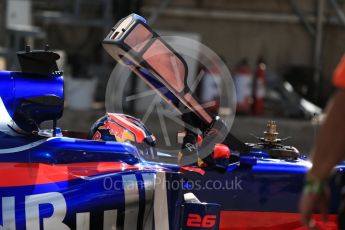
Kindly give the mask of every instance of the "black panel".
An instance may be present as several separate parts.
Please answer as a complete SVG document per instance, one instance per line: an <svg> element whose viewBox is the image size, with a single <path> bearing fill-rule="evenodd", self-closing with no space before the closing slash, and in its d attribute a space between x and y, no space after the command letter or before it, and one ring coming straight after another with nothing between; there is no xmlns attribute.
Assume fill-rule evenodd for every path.
<svg viewBox="0 0 345 230"><path fill-rule="evenodd" d="M50 51L38 50L34 50L32 51L25 51L17 52L18 59L21 67L22 72L29 73L47 74L51 74L56 71L58 71L58 68L56 62L60 57L57 53Z"/></svg>

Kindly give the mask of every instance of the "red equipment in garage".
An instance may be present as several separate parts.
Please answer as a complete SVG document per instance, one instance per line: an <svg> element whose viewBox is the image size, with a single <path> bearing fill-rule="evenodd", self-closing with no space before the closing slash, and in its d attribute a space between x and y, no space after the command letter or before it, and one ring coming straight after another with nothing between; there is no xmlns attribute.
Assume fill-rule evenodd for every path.
<svg viewBox="0 0 345 230"><path fill-rule="evenodd" d="M244 60L241 60L237 68L234 73L234 81L236 89L237 103L237 113L242 114L249 114L251 109L252 101L252 88L253 76L252 72L249 67L248 62L246 58L242 59Z"/></svg>
<svg viewBox="0 0 345 230"><path fill-rule="evenodd" d="M253 100L252 109L252 113L257 116L260 116L264 114L264 98L265 94L266 76L266 65L263 57L259 57L257 64L257 67L254 76L253 85L252 96Z"/></svg>

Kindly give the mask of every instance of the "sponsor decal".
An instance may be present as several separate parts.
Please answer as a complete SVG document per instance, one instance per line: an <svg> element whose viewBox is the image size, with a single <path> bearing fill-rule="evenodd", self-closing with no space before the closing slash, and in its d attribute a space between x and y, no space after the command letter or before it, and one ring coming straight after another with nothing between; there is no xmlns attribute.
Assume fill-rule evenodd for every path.
<svg viewBox="0 0 345 230"><path fill-rule="evenodd" d="M38 194L25 196L25 221L27 230L33 230L40 229L40 223L42 223L44 229L58 229L65 230L70 229L67 225L63 223L63 219L65 218L67 209L66 201L64 197L61 193L55 192L48 193ZM16 200L14 196L8 197L1 197L2 207L2 225L0 225L0 229L16 229L16 215L18 215L15 208L16 206ZM49 217L41 217L40 212L40 205L50 205L53 211Z"/></svg>
<svg viewBox="0 0 345 230"><path fill-rule="evenodd" d="M97 141L101 140L101 133L98 131L97 130L92 138L92 140L97 140Z"/></svg>
<svg viewBox="0 0 345 230"><path fill-rule="evenodd" d="M147 226L150 222L149 216L152 216L152 207L154 184L154 173L145 173L139 176L135 174L126 174L119 176L95 177L86 179L92 184L82 182L79 187L76 183L73 189L63 190L66 192L46 191L58 187L62 188L65 184L65 180L54 184L46 184L36 185L34 190L43 192L35 193L31 186L13 187L0 187L0 230L7 229L13 230L17 229L40 230L38 229L61 230L66 230L75 229L79 230L102 229L102 227L94 225L101 221L103 224L103 229L114 229L121 226L121 229L128 230L136 229L138 223ZM107 190L107 187L102 187L104 180L109 180L118 181L122 184L112 190ZM140 202L144 204L140 213ZM100 193L102 193L102 198L97 198ZM94 187L94 191L89 189ZM90 200L90 196L95 197ZM113 202L113 206L108 204Z"/></svg>
<svg viewBox="0 0 345 230"><path fill-rule="evenodd" d="M216 215L208 215L202 216L198 214L194 214L190 213L188 216L186 226L192 228L212 228L215 226L217 219Z"/></svg>

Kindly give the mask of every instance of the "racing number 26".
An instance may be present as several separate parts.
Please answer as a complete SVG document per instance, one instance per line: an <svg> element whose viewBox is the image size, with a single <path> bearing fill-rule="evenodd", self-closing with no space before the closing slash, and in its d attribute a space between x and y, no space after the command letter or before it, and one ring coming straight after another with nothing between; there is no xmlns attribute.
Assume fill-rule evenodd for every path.
<svg viewBox="0 0 345 230"><path fill-rule="evenodd" d="M188 217L186 225L188 227L192 227L192 228L196 227L209 228L215 227L214 226L216 223L216 215L207 215L203 217L201 215L197 214L189 214Z"/></svg>

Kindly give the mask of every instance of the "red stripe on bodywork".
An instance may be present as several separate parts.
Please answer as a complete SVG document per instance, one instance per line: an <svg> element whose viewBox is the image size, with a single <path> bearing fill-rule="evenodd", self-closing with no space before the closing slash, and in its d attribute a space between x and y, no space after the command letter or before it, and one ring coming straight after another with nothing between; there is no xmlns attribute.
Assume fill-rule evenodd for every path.
<svg viewBox="0 0 345 230"><path fill-rule="evenodd" d="M300 213L270 212L265 212L243 211L221 211L220 230L272 230L307 230L302 225L300 219ZM313 215L314 219L318 221L317 222L318 229L323 230L334 230L338 229L336 222L336 215L329 215L329 220L326 224L320 221L320 215Z"/></svg>
<svg viewBox="0 0 345 230"><path fill-rule="evenodd" d="M182 166L181 165L180 172L184 173L191 172L195 172L200 174L203 175L205 174L205 170L202 169L198 167L186 166Z"/></svg>
<svg viewBox="0 0 345 230"><path fill-rule="evenodd" d="M90 176L96 175L101 173L110 172L114 172L130 170L135 170L139 168L129 165L125 163L117 162L88 162L86 163L60 164L55 165L51 165L39 163L0 163L0 172L1 178L0 183L0 187L6 187L23 186L40 184L53 183L59 182Z"/></svg>

